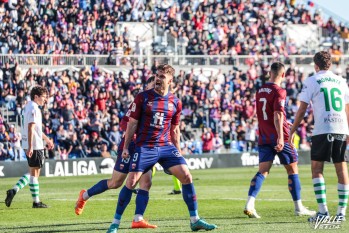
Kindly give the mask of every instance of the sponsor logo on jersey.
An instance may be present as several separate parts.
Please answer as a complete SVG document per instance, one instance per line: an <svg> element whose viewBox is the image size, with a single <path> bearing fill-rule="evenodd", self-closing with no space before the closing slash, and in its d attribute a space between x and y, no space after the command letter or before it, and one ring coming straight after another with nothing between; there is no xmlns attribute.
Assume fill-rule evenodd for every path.
<svg viewBox="0 0 349 233"><path fill-rule="evenodd" d="M149 101L147 104L147 106L148 106L152 107L153 103L154 102Z"/></svg>

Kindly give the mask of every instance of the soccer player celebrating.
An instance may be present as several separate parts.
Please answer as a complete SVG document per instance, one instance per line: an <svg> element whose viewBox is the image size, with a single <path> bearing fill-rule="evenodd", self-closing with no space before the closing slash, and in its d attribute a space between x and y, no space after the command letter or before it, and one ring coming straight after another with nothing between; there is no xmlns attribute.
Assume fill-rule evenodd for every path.
<svg viewBox="0 0 349 233"><path fill-rule="evenodd" d="M315 122L312 138L311 153L311 161L312 175L314 190L319 210L317 214L313 217L309 218L309 221L316 221L317 217L329 216L326 197L326 188L323 173L324 165L324 161L333 162L335 167L338 179L338 194L339 200L337 212L337 217L345 218L349 192L349 182L347 164L345 160L345 152L347 143L349 112L349 91L346 80L330 71L332 58L329 52L322 51L315 54L314 59L316 74L308 78L304 82L303 89L300 95L300 99L301 103L295 118L290 134L289 143L293 142L294 133L303 119L309 103L312 102Z"/></svg>
<svg viewBox="0 0 349 233"><path fill-rule="evenodd" d="M137 135L135 152L131 158L130 167L130 171L125 185L120 192L114 219L108 230L109 233L117 232L121 219L123 213L131 199L132 191L142 174L149 170L158 162L166 170L178 178L182 184L182 190L183 198L188 208L190 215L190 227L194 232L201 229L210 230L217 228L217 225L210 224L199 218L195 191L191 176L185 160L180 153L180 133L179 124L182 105L179 99L172 94L169 90L174 74L174 69L168 65L160 65L155 80L155 88L141 93L137 95L131 107L131 112L125 136L125 142L122 156L129 159L130 153L128 148L135 131Z"/></svg>
<svg viewBox="0 0 349 233"><path fill-rule="evenodd" d="M91 197L99 194L104 192L109 189L116 189L120 187L123 183L126 178L129 171L130 158L123 158L122 156L123 146L124 148L125 137L123 137L119 145L118 150L118 155L117 160L115 164L113 173L111 179L105 179L100 181L86 191L87 190L81 190L75 208L75 213L78 215L82 214L87 201ZM156 225L152 225L143 219L143 214L144 214L149 197L149 192L151 185L151 178L152 172L150 169L148 172L143 174L140 179L140 189L137 194L136 203L136 210L134 219L131 226L133 228L156 228ZM129 122L130 108L122 120L120 126L123 131L126 131L128 120ZM154 88L154 81L155 77L153 76L147 80L145 89L148 90ZM129 144L128 148L131 155L134 153L135 146L133 141ZM143 208L139 208L140 205Z"/></svg>
<svg viewBox="0 0 349 233"><path fill-rule="evenodd" d="M301 186L298 174L298 168L297 163L298 159L298 155L295 149L290 146L287 142L289 135L289 126L286 120L286 117L284 109L286 96L286 91L280 87L281 82L285 75L285 68L283 64L278 62L276 62L271 65L270 76L270 81L262 86L258 91L256 97L257 116L259 124L259 170L252 180L249 188L248 197L244 212L249 218L260 218L255 209L255 199L257 196L265 179L269 172L276 154L278 155L281 162L284 166L288 175L288 185L295 207L295 215L311 215L315 214L315 211L310 211L302 205L300 190L301 192Z"/></svg>

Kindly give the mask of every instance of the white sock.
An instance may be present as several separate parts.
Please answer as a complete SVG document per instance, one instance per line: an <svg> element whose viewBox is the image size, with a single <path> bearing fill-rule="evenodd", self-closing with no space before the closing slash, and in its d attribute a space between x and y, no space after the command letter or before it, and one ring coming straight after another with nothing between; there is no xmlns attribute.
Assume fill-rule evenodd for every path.
<svg viewBox="0 0 349 233"><path fill-rule="evenodd" d="M255 208L255 197L251 196L248 196L248 197L245 208L248 210L251 210Z"/></svg>
<svg viewBox="0 0 349 233"><path fill-rule="evenodd" d="M119 219L115 219L115 217L112 223L112 224L116 224L120 225L120 220Z"/></svg>
<svg viewBox="0 0 349 233"><path fill-rule="evenodd" d="M348 201L349 189L349 185L346 185L338 183L338 188L339 202L337 210L337 215L341 214L345 216L346 214L347 205Z"/></svg>
<svg viewBox="0 0 349 233"><path fill-rule="evenodd" d="M143 219L143 215L137 214L134 216L134 221L137 222L144 220Z"/></svg>
<svg viewBox="0 0 349 233"><path fill-rule="evenodd" d="M294 201L295 210L299 211L303 208L304 208L302 204L302 201L300 200L296 200L298 201Z"/></svg>
<svg viewBox="0 0 349 233"><path fill-rule="evenodd" d="M30 176L30 181L29 185L32 196L33 202L38 203L40 202L39 195L39 186L38 177Z"/></svg>
<svg viewBox="0 0 349 233"><path fill-rule="evenodd" d="M191 223L195 223L196 222L200 219L198 215L196 216L190 216L190 221Z"/></svg>
<svg viewBox="0 0 349 233"><path fill-rule="evenodd" d="M89 198L88 192L86 190L83 194L83 198L84 200L88 200Z"/></svg>

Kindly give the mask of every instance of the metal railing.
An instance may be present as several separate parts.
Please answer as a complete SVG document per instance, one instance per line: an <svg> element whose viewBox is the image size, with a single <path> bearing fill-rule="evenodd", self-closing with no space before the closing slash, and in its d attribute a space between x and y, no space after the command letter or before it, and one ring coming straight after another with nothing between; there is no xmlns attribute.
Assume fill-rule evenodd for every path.
<svg viewBox="0 0 349 233"><path fill-rule="evenodd" d="M34 67L37 66L49 68L49 67L62 66L91 66L97 58L99 66L108 66L113 67L124 66L128 66L135 62L139 64L143 63L147 64L157 59L160 63L166 63L175 66L225 66L235 66L248 65L263 62L269 64L274 61L279 61L288 64L294 63L300 65L311 65L313 61L313 55L303 55L281 56L276 57L274 56L251 56L247 55L233 56L220 55L216 56L200 55L146 55L141 57L130 55L126 56L106 55L44 55L22 54L10 55L0 54L0 61L3 64L11 60L17 61L19 65ZM334 60L338 61L340 65L346 65L349 61L349 55L344 55L340 56L333 56ZM119 65L114 61L117 59L121 61Z"/></svg>

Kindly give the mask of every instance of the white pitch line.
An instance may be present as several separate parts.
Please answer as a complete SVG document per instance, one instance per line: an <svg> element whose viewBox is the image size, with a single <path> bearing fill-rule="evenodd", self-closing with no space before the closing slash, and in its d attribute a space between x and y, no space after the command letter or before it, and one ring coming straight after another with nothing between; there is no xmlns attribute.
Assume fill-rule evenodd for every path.
<svg viewBox="0 0 349 233"><path fill-rule="evenodd" d="M233 200L242 201L246 201L246 198L199 198L199 202L201 200ZM265 201L276 202L274 201L283 202L292 202L292 199L271 199L268 198L264 199L258 199L258 201ZM76 201L76 197L75 199L63 198L51 198L48 200L65 201ZM93 199L93 201L115 201L118 199L112 198L100 198L96 199ZM176 200L178 199L172 198L153 198L153 200ZM337 202L339 201L331 200L333 201L329 200L326 202ZM305 201L314 201L312 200L303 200L305 199L301 200L304 202Z"/></svg>

